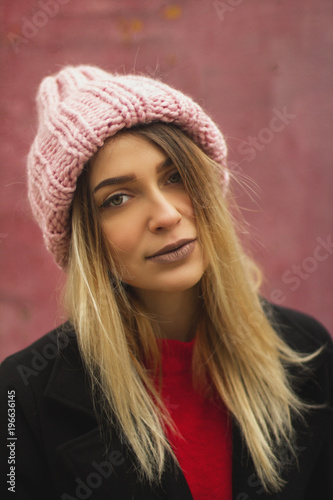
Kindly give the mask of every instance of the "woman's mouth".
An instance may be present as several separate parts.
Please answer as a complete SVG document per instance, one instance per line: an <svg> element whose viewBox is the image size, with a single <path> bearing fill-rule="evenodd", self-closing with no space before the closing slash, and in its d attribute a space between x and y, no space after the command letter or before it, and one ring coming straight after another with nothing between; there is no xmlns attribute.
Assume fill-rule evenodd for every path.
<svg viewBox="0 0 333 500"><path fill-rule="evenodd" d="M194 251L196 240L194 239L190 240L189 239L185 240L180 240L171 245L167 245L151 256L147 257L147 259L155 262L162 263L172 263L181 261L187 258Z"/></svg>

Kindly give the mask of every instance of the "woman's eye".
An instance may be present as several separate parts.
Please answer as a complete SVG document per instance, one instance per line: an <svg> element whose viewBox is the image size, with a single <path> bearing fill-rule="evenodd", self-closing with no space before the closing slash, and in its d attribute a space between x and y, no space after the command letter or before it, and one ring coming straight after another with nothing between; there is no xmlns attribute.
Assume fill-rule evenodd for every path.
<svg viewBox="0 0 333 500"><path fill-rule="evenodd" d="M105 200L101 206L101 208L116 207L120 206L130 199L130 196L122 193L118 193L111 196Z"/></svg>
<svg viewBox="0 0 333 500"><path fill-rule="evenodd" d="M181 180L182 180L179 172L177 171L175 172L173 172L168 178L168 183L173 184L181 182Z"/></svg>

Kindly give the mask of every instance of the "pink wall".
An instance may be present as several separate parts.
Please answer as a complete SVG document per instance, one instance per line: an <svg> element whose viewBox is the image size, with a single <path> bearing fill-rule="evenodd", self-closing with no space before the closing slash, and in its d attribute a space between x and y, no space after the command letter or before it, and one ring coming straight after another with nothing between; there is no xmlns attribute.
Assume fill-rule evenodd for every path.
<svg viewBox="0 0 333 500"><path fill-rule="evenodd" d="M332 301L332 209L333 159L332 136L333 101L332 96L333 72L333 2L329 0L228 0L224 1L182 0L171 2L159 0L40 0L2 0L1 60L2 64L1 93L1 174L0 219L1 285L0 292L1 358L24 346L61 322L63 317L57 303L62 277L44 248L39 230L32 221L26 197L25 159L36 127L34 98L37 86L43 76L55 72L64 64L93 63L111 71L127 72L133 70L155 75L190 94L203 105L223 130L228 140L231 166L248 185L247 194L237 188L239 202L245 209L244 216L251 225L251 248L266 272L265 295L276 302L301 309L315 316L333 332Z"/></svg>

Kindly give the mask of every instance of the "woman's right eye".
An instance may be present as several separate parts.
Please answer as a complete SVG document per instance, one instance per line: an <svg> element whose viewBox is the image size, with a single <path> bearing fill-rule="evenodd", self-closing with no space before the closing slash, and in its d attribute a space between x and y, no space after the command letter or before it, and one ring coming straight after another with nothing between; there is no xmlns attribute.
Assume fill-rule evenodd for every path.
<svg viewBox="0 0 333 500"><path fill-rule="evenodd" d="M130 196L123 193L116 193L105 200L100 207L101 208L115 208L120 206L127 202L131 197Z"/></svg>

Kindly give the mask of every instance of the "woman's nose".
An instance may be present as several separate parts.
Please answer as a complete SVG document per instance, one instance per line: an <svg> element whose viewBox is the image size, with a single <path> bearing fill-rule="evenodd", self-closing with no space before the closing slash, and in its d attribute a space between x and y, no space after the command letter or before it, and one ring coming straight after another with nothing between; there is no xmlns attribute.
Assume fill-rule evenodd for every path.
<svg viewBox="0 0 333 500"><path fill-rule="evenodd" d="M160 194L155 195L149 208L150 211L149 216L149 221L148 225L151 232L155 232L164 229L169 230L173 228L182 218L181 213L177 209L174 203L169 199L162 193L158 193Z"/></svg>

